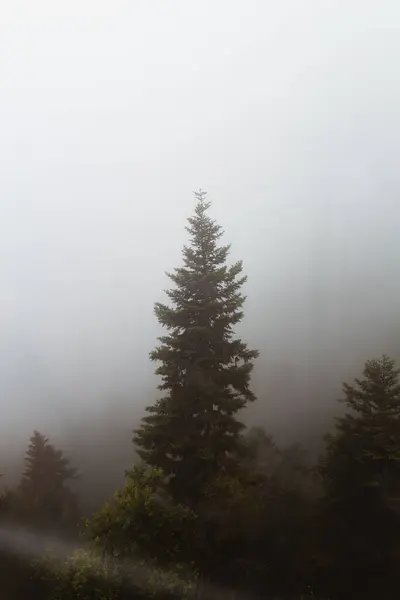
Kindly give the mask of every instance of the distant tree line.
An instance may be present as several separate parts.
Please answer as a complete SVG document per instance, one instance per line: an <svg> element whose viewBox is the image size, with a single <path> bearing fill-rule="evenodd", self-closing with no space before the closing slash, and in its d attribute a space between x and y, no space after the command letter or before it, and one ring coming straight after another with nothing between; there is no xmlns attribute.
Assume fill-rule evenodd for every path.
<svg viewBox="0 0 400 600"><path fill-rule="evenodd" d="M188 221L189 244L183 248L183 265L168 275L174 285L167 293L170 304L156 303L155 316L166 331L149 358L158 363L160 399L148 409L133 438L140 460L126 474L126 483L95 515L81 515L78 498L69 484L79 475L66 456L38 431L33 432L26 454L25 469L18 487L4 492L0 500L1 532L35 532L40 543L36 556L23 556L3 542L0 551L3 598L85 599L224 600L283 598L398 598L400 584L400 371L387 355L365 362L363 376L343 385L343 399L347 409L326 437L326 449L316 465L310 466L298 444L282 450L263 428L246 429L238 416L255 397L250 388L251 371L258 353L235 335L235 326L242 320L244 305L242 263L228 264L229 246L221 245L222 229L208 214L209 205L203 192L197 192L195 213ZM61 557L45 542L50 534L64 540L75 540L76 549Z"/></svg>

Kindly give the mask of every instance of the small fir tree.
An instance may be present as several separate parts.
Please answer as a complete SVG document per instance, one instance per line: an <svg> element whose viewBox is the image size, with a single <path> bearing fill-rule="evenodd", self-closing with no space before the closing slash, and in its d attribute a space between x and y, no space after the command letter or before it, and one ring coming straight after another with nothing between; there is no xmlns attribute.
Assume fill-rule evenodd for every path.
<svg viewBox="0 0 400 600"><path fill-rule="evenodd" d="M337 419L336 432L332 435L327 436L327 455L322 465L321 471L330 494L338 500L352 496L365 495L368 489L386 500L397 494L400 471L400 384L399 379L400 369L396 369L394 361L384 355L380 359L367 361L364 368L363 379L355 379L355 385L343 384L344 400L350 410L345 416Z"/></svg>
<svg viewBox="0 0 400 600"><path fill-rule="evenodd" d="M195 502L206 483L234 463L233 457L243 450L242 433L244 426L237 418L237 413L255 398L249 386L250 376L258 351L248 349L247 344L234 336L234 326L242 320L245 297L240 291L247 278L242 274L242 261L229 266L227 262L230 246L218 244L223 232L218 224L208 216L209 203L204 192L200 191L194 194L197 201L194 216L188 219L191 244L183 248L184 265L168 275L176 287L166 292L173 306L157 303L154 311L160 324L170 333L158 339L162 344L151 353L151 359L162 363L155 372L163 378L159 389L166 393L164 397L146 409L148 413L134 437L140 456L151 466L160 467L167 476L176 499Z"/></svg>
<svg viewBox="0 0 400 600"><path fill-rule="evenodd" d="M34 430L25 457L25 467L19 487L19 501L21 517L37 524L57 525L74 518L76 509L75 502L75 496L67 486L68 482L77 477L77 470L71 466L68 458L64 456L63 452L50 444L48 438L39 432Z"/></svg>
<svg viewBox="0 0 400 600"><path fill-rule="evenodd" d="M336 433L327 437L327 451L321 469L326 495L323 502L321 547L327 549L330 564L335 566L332 572L332 583L339 597L350 585L364 597L386 597L384 586L393 586L398 577L398 567L400 524L399 502L400 498L400 391L399 377L400 370L395 368L395 362L384 355L379 359L366 362L362 379L355 379L355 385L344 384L345 401L350 411L337 420Z"/></svg>

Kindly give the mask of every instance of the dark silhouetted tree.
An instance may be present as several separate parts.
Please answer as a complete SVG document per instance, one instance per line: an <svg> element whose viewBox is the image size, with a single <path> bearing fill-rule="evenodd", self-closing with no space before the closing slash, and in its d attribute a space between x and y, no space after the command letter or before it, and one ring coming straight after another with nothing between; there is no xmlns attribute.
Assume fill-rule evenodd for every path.
<svg viewBox="0 0 400 600"><path fill-rule="evenodd" d="M355 385L344 384L344 401L350 410L344 417L336 419L336 433L327 436L327 454L321 470L329 495L337 501L344 500L347 504L353 497L356 501L362 496L364 504L367 497L378 499L386 504L396 499L400 490L400 385L399 378L400 370L395 368L395 362L384 355L380 359L367 361L363 371L364 379L355 379Z"/></svg>
<svg viewBox="0 0 400 600"><path fill-rule="evenodd" d="M400 387L399 378L400 370L395 368L395 362L384 355L380 359L366 361L362 379L355 379L355 385L344 384L344 401L350 410L342 417L337 419L336 432L327 437L327 452L320 469L326 492L324 515L328 537L321 546L332 549L331 563L335 566L332 580L339 584L344 580L343 588L357 590L364 595L368 593L387 597L385 589L398 587L398 566L400 524L398 506L400 495Z"/></svg>
<svg viewBox="0 0 400 600"><path fill-rule="evenodd" d="M249 349L241 339L234 337L234 327L243 317L242 309L245 299L240 290L247 279L242 274L242 261L229 266L227 262L230 246L217 244L223 233L220 226L207 215L210 203L206 201L205 192L194 193L197 201L194 216L188 219L191 244L183 248L184 265L168 275L176 287L166 292L173 306L156 303L155 313L160 324L170 332L159 339L162 344L151 353L151 359L161 363L156 372L163 379L159 388L167 394L149 408L134 438L140 456L150 465L162 468L177 499L192 502L198 499L205 484L233 464L233 457L242 451L242 431L244 426L237 418L237 413L255 398L248 384L254 360L258 355L258 351Z"/></svg>
<svg viewBox="0 0 400 600"><path fill-rule="evenodd" d="M19 512L22 517L32 522L32 524L54 526L61 525L63 521L70 522L76 515L75 496L67 486L68 482L77 477L77 472L75 468L71 467L69 459L65 457L62 451L50 444L48 438L36 430L32 436L25 457L25 469L23 473L18 492L18 500Z"/></svg>

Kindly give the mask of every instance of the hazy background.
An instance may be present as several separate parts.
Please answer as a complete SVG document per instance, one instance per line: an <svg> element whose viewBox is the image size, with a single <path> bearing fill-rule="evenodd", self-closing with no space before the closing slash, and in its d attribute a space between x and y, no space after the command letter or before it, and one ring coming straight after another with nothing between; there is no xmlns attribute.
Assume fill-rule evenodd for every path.
<svg viewBox="0 0 400 600"><path fill-rule="evenodd" d="M400 5L397 1L219 0L39 1L5 3L0 16L0 392L0 468L7 471L10 457L21 451L34 426L61 442L79 458L84 473L108 472L119 479L133 456L131 432L145 405L157 399L156 380L148 355L160 331L152 310L168 283L164 272L179 265L185 222L193 208L192 189L205 188L213 202L212 215L220 221L232 246L232 260L242 258L248 275L246 317L240 329L251 345L262 350L252 382L260 400L246 415L286 439L319 436L329 425L342 379L357 375L365 360L384 351L400 359L400 240L399 160L400 146Z"/></svg>

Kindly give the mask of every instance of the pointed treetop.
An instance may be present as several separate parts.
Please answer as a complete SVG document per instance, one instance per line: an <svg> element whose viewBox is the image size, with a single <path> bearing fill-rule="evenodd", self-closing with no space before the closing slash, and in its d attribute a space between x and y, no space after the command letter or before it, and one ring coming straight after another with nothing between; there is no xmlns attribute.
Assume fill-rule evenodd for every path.
<svg viewBox="0 0 400 600"><path fill-rule="evenodd" d="M203 204L206 200L207 192L199 188L199 190L193 192L195 198L197 202L202 202Z"/></svg>
<svg viewBox="0 0 400 600"><path fill-rule="evenodd" d="M196 203L195 210L195 216L205 219L206 217L205 213L211 205L211 201L207 201L207 192L200 189L197 191L193 192L195 199Z"/></svg>
<svg viewBox="0 0 400 600"><path fill-rule="evenodd" d="M367 361L364 366L363 375L363 379L355 378L353 386L344 382L343 387L345 395L344 401L355 411L369 417L377 411L382 411L396 412L400 415L400 383L399 381L400 369L396 368L395 361L384 354L379 358Z"/></svg>

